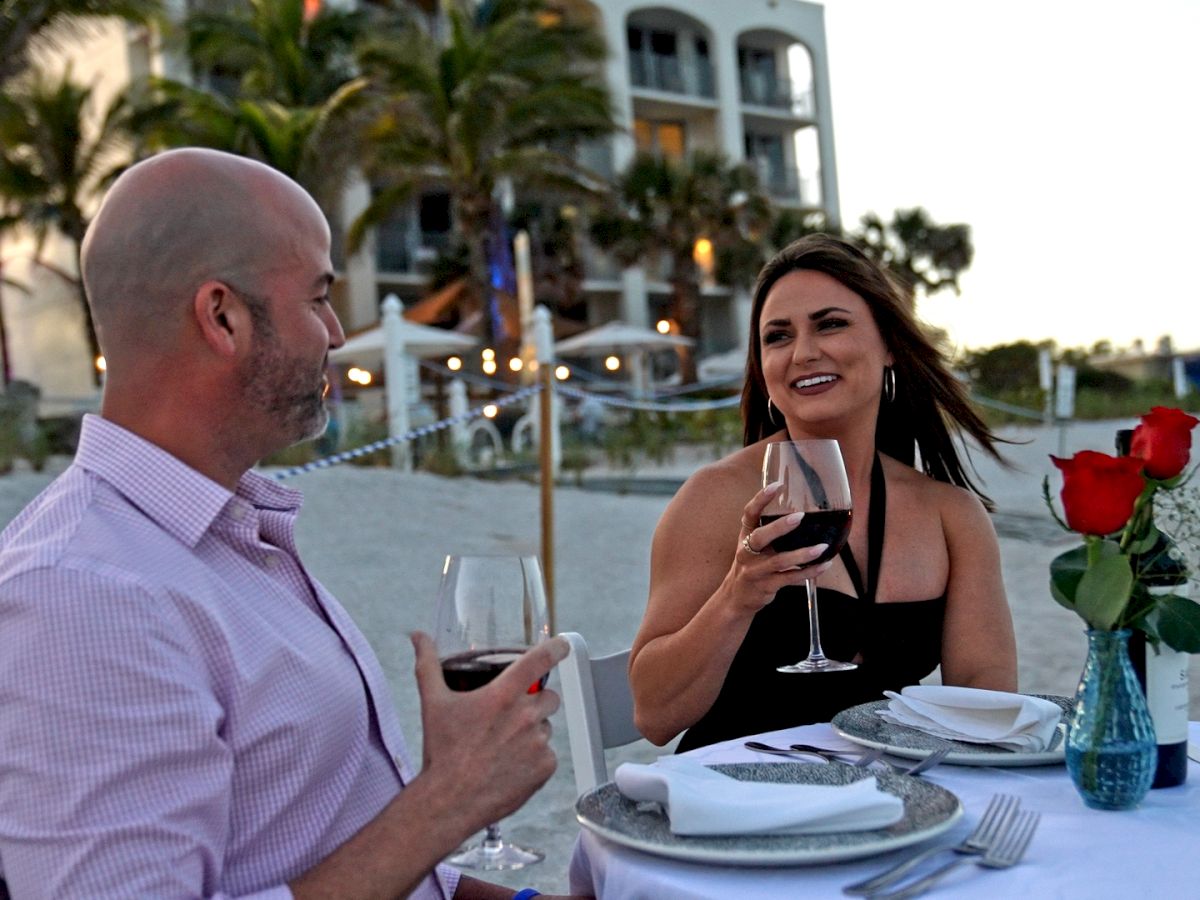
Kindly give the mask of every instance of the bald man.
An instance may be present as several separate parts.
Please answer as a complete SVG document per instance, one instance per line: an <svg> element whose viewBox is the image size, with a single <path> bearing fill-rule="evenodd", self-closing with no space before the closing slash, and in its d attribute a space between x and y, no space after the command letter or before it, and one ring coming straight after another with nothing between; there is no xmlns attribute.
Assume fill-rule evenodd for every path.
<svg viewBox="0 0 1200 900"><path fill-rule="evenodd" d="M300 496L249 470L264 456L323 431L326 354L345 340L330 303L329 231L318 207L298 185L264 165L214 151L191 149L164 153L131 167L110 190L84 241L81 270L108 371L100 415L85 417L75 462L0 535L0 870L14 898L247 897L512 897L512 891L465 877L436 864L469 835L517 809L555 770L547 720L559 702L554 692L524 692L566 654L557 639L529 652L489 686L466 694L447 690L428 636L414 634L424 733L423 769L414 773L378 661L341 606L303 569L292 534Z"/></svg>

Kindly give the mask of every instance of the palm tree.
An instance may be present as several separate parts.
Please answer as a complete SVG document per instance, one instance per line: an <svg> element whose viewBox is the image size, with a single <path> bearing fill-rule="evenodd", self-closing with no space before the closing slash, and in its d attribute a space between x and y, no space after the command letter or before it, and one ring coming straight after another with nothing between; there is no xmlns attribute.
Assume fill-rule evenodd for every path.
<svg viewBox="0 0 1200 900"><path fill-rule="evenodd" d="M251 0L219 10L196 10L187 16L182 29L188 57L200 73L217 73L222 78L237 79L239 96L277 102L288 107L319 107L356 76L353 50L370 25L369 13L328 3L312 4L303 0Z"/></svg>
<svg viewBox="0 0 1200 900"><path fill-rule="evenodd" d="M0 0L0 85L22 72L28 66L30 50L42 46L53 46L65 37L93 20L106 17L116 17L143 22L152 20L161 10L160 0Z"/></svg>
<svg viewBox="0 0 1200 900"><path fill-rule="evenodd" d="M336 221L336 205L350 165L357 159L353 129L345 127L364 95L365 80L357 79L344 83L323 103L310 107L290 107L272 100L235 99L172 81L157 81L149 87L149 99L138 102L138 110L131 118L131 128L153 149L187 146L209 147L256 159L291 177L309 191L330 219Z"/></svg>
<svg viewBox="0 0 1200 900"><path fill-rule="evenodd" d="M497 321L496 298L486 292L491 267L501 268L503 220L496 194L506 182L518 191L548 189L577 197L603 189L601 181L578 162L574 153L577 142L610 134L615 126L600 68L607 52L597 32L551 10L544 0L446 0L444 39L431 31L419 13L410 11L395 30L370 43L360 56L364 70L378 91L380 111L367 131L369 170L380 190L351 230L351 246L408 200L417 186L435 179L447 185L456 233L469 252L469 284L476 297L487 297L493 314L484 318L490 326Z"/></svg>
<svg viewBox="0 0 1200 900"><path fill-rule="evenodd" d="M851 236L871 258L890 269L906 290L910 302L914 301L918 286L926 296L948 287L959 293L958 276L972 263L973 251L969 224L937 225L922 207L907 210L896 210L891 221L885 224L874 212L863 216L860 228Z"/></svg>
<svg viewBox="0 0 1200 900"><path fill-rule="evenodd" d="M336 206L349 171L358 160L357 128L353 118L365 96L366 79L354 75L353 47L368 25L366 14L323 5L314 13L304 0L254 0L219 11L195 11L184 20L180 37L195 68L214 87L202 88L167 79L152 80L137 97L131 127L154 149L182 146L204 146L255 158L292 177L316 198L331 221L337 221ZM228 91L214 89L224 83Z"/></svg>
<svg viewBox="0 0 1200 900"><path fill-rule="evenodd" d="M85 209L88 202L113 174L127 150L124 102L118 98L108 108L93 128L93 88L73 82L70 67L56 78L32 71L10 88L0 102L0 231L30 228L36 239L38 256L52 231L61 234L71 243L76 265L74 271L63 271L42 260L42 265L62 276L74 287L79 303L93 360L100 352L78 269L79 250L89 222Z"/></svg>
<svg viewBox="0 0 1200 900"><path fill-rule="evenodd" d="M739 283L761 265L760 238L770 222L771 208L752 167L742 164L731 164L720 155L699 151L681 163L649 155L639 155L618 179L616 201L594 214L590 233L597 245L613 254L624 266L665 258L670 262L671 312L683 335L696 340L701 337L699 308L703 272L695 259L697 242L708 239L720 264L714 274L724 283ZM694 357L690 351L681 354L681 377L685 383L696 381Z"/></svg>
<svg viewBox="0 0 1200 900"><path fill-rule="evenodd" d="M783 211L771 227L768 252L772 252L805 235L820 232L831 232L853 241L872 259L885 267L897 278L911 305L915 300L918 286L926 296L946 288L959 292L958 276L969 267L973 254L969 224L937 225L922 207L907 210L896 210L891 220L885 224L876 213L864 214L856 231L845 233L839 228L829 226L823 213Z"/></svg>

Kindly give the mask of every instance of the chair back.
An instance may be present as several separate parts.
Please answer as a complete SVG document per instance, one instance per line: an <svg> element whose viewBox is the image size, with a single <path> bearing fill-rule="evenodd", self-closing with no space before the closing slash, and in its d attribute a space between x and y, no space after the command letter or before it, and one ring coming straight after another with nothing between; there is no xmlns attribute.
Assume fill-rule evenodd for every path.
<svg viewBox="0 0 1200 900"><path fill-rule="evenodd" d="M567 640L571 649L570 655L559 665L564 711L566 717L571 756L578 796L609 780L604 750L629 744L642 738L633 721L633 700L628 678L629 650L593 659L582 636L573 632L564 632L561 636Z"/></svg>

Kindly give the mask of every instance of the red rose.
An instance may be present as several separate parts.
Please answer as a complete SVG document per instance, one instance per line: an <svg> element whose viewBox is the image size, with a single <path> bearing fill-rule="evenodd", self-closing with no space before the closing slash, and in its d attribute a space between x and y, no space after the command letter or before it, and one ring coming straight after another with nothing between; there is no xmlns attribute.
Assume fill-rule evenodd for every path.
<svg viewBox="0 0 1200 900"><path fill-rule="evenodd" d="M1103 536L1111 534L1124 526L1132 514L1135 502L1146 483L1141 473L1143 460L1132 457L1114 457L1098 452L1085 450L1077 453L1069 461L1051 456L1052 462L1063 472L1062 502L1067 522L1072 530L1085 534Z"/></svg>
<svg viewBox="0 0 1200 900"><path fill-rule="evenodd" d="M1178 409L1155 406L1148 415L1142 416L1141 423L1134 431L1131 442L1130 455L1144 460L1146 473L1151 477L1159 480L1170 479L1181 473L1188 463L1191 445L1191 431L1200 421Z"/></svg>

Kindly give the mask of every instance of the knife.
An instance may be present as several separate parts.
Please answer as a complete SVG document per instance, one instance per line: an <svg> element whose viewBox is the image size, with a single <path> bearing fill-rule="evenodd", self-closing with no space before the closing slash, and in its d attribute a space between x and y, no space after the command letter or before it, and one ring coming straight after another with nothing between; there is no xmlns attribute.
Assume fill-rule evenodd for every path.
<svg viewBox="0 0 1200 900"><path fill-rule="evenodd" d="M1200 763L1200 744L1193 742L1189 742L1188 747L1188 758L1197 763Z"/></svg>

